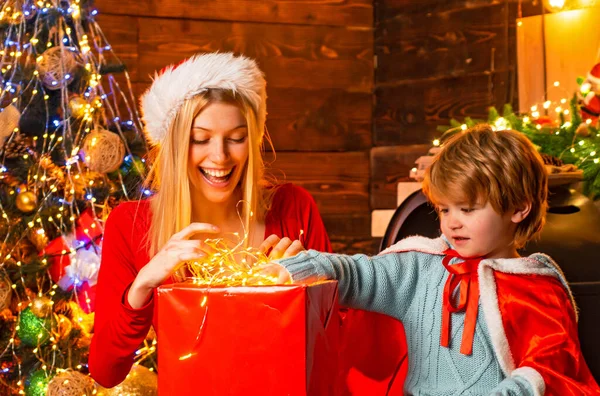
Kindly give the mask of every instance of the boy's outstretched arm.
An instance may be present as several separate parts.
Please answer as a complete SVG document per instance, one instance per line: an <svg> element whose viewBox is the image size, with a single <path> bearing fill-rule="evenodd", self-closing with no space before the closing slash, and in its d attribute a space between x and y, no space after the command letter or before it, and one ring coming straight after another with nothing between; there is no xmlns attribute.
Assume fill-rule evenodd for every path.
<svg viewBox="0 0 600 396"><path fill-rule="evenodd" d="M420 271L417 254L413 252L388 254L371 257L364 255L356 255L352 256L337 254L321 253L313 250L309 250L290 258L275 261L288 271L292 281L296 283L310 283L315 281L331 279L338 280L340 298L342 305L383 313L402 320L407 308L410 304L417 288L419 279L424 277L418 276Z"/></svg>

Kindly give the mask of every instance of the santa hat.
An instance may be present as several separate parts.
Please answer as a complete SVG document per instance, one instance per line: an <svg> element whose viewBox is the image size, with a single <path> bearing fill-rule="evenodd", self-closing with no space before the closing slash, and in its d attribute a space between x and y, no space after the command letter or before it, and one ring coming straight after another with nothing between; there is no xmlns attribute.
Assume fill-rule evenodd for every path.
<svg viewBox="0 0 600 396"><path fill-rule="evenodd" d="M258 67L255 61L243 56L236 56L231 53L211 53L195 55L179 64L166 67L160 74L156 73L152 85L142 96L140 101L146 135L152 144L161 143L166 135L173 120L182 107L185 101L209 89L223 89L230 90L236 95L240 95L248 101L256 112L260 126L264 125L266 118L266 82L263 74Z"/></svg>
<svg viewBox="0 0 600 396"><path fill-rule="evenodd" d="M587 76L587 80L591 83L593 84L600 85L600 63L598 63L591 69Z"/></svg>

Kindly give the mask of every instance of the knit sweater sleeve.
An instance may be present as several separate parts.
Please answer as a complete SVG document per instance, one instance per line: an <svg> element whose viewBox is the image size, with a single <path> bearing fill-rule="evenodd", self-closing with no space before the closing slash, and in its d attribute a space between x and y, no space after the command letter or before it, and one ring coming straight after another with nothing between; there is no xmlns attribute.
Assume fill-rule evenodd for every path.
<svg viewBox="0 0 600 396"><path fill-rule="evenodd" d="M356 255L352 256L337 254L321 253L313 250L309 250L294 257L277 261L289 271L294 282L311 282L320 280L333 279L338 280L339 284L340 304L355 308L378 312L403 320L423 276L419 274L422 270L419 261L419 253L411 252L388 254L371 257L364 255Z"/></svg>
<svg viewBox="0 0 600 396"><path fill-rule="evenodd" d="M530 383L525 377L518 375L514 375L506 378L497 385L490 393L490 395L495 396L535 396L537 395Z"/></svg>
<svg viewBox="0 0 600 396"><path fill-rule="evenodd" d="M125 301L126 294L138 272L135 265L136 238L132 237L138 230L134 229L135 203L128 203L113 210L105 225L101 263L97 288L94 334L90 348L89 369L92 377L104 387L112 387L123 381L129 372L134 361L135 352L147 335L152 322L154 301L153 297L143 308L133 309Z"/></svg>

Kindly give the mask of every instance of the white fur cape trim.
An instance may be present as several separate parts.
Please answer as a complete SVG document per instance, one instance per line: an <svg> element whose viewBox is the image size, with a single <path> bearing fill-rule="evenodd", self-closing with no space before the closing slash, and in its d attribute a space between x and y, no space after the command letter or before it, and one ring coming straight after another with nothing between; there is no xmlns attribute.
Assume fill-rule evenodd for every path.
<svg viewBox="0 0 600 396"><path fill-rule="evenodd" d="M562 283L568 293L575 312L576 308L573 297L563 273L555 262L547 255L537 254L533 256L543 256L548 264L530 257L511 259L487 259L481 261L478 270L478 275L480 287L480 300L487 326L489 330L492 346L501 368L506 377L510 377L516 370L516 366L511 352L503 325L501 313L499 307L494 271L512 274L529 275L541 275L554 277ZM434 239L418 236L404 239L384 250L379 254L396 253L411 251L415 251L429 254L442 255L444 251L450 247L442 237ZM532 370L538 375L542 382L541 375L531 367L529 370L521 371L530 374ZM531 375L527 378L535 389L537 383L532 383Z"/></svg>
<svg viewBox="0 0 600 396"><path fill-rule="evenodd" d="M256 112L260 127L263 128L266 118L266 82L262 73L254 60L241 56L236 56L232 53L210 53L195 55L178 65L171 65L161 74L155 74L153 84L142 96L140 101L146 136L152 144L161 143L176 115L180 110L185 101L211 88L227 89L247 99Z"/></svg>

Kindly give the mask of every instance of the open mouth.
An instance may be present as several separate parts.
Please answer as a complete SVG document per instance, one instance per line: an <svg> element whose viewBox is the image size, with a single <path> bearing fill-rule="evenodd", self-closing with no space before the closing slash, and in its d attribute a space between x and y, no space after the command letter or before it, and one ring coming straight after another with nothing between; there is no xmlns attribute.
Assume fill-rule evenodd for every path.
<svg viewBox="0 0 600 396"><path fill-rule="evenodd" d="M200 170L203 176L210 184L217 185L223 185L228 183L233 174L235 167L227 169L212 169L199 167Z"/></svg>
<svg viewBox="0 0 600 396"><path fill-rule="evenodd" d="M469 240L469 238L463 237L453 237L452 239L454 240L456 244L459 244L464 243Z"/></svg>

